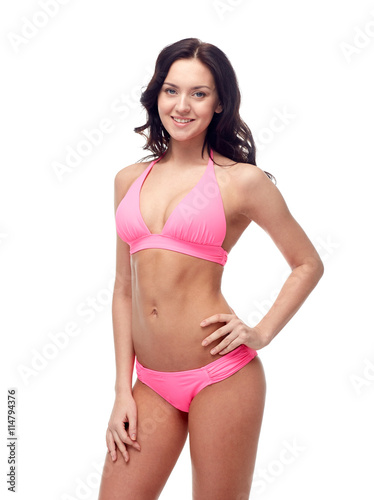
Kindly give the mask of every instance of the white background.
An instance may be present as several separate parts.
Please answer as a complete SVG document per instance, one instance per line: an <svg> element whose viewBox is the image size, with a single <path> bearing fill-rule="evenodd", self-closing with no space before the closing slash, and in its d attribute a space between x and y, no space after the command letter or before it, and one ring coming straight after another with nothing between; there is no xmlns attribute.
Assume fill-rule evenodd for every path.
<svg viewBox="0 0 374 500"><path fill-rule="evenodd" d="M111 315L111 295L115 266L114 177L119 170L144 156L143 139L132 131L145 120L138 101L140 89L149 79L158 52L166 45L187 37L196 37L221 47L236 69L242 95L241 114L258 142L257 166L273 173L290 209L317 248L325 264L325 275L298 313L269 346L259 352L267 376L267 399L251 499L372 499L374 360L372 317L373 114L374 2L323 0L308 3L295 0L201 1L176 2L71 0L55 4L54 14L41 14L43 1L20 0L1 4L1 180L0 184L1 358L1 497L7 489L6 393L8 388L17 387L18 481L16 498L46 500L96 499L106 450L105 433L113 402L115 373ZM237 314L249 324L262 316L290 270L270 238L252 223L230 254L224 273L223 293ZM161 495L162 499L191 499L191 474L188 441ZM98 128L105 120L112 128L73 169L58 177L54 164L65 163L69 147L76 150L86 131ZM69 322L77 323L80 332L62 348L47 351L51 336L63 331ZM278 113L287 117L274 133L269 129ZM32 366L43 351L51 356L35 370ZM284 464L286 446L297 446ZM101 310L88 304L93 297ZM91 309L90 316L79 313Z"/></svg>

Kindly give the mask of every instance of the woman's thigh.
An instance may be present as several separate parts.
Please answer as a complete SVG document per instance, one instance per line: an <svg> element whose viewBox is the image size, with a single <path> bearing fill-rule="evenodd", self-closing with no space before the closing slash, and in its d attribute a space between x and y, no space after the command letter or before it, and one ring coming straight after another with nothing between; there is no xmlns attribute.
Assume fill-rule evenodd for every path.
<svg viewBox="0 0 374 500"><path fill-rule="evenodd" d="M253 360L231 376L221 381L208 386L197 394L190 405L189 414L189 436L192 465L193 486L194 500L245 500L249 498L265 402L266 382L262 363L257 355Z"/></svg>
<svg viewBox="0 0 374 500"><path fill-rule="evenodd" d="M126 447L129 453L129 463L125 462L122 454L117 450L117 459L114 463L108 453L106 457L98 500L152 500L158 498L182 450L186 440L188 431L188 421L187 414L173 407L154 391L137 379L133 388L133 396L137 404L138 418L138 427L137 440L142 448L140 452L130 446Z"/></svg>

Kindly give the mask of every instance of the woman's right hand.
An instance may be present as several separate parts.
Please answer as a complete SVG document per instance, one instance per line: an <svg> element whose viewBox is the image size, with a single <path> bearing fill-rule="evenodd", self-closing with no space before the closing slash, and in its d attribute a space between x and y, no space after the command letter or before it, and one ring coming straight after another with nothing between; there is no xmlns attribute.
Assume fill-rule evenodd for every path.
<svg viewBox="0 0 374 500"><path fill-rule="evenodd" d="M132 446L140 452L140 444L136 441L137 431L137 410L136 403L132 395L128 394L129 395L117 395L108 425L108 428L106 434L106 439L108 451L111 455L113 461L115 461L117 457L117 447L123 455L126 462L129 460L129 454L125 445Z"/></svg>

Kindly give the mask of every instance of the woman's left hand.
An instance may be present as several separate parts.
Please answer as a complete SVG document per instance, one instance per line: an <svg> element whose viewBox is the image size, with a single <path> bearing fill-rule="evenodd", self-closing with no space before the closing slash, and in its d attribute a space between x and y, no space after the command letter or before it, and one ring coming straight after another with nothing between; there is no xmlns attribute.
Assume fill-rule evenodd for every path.
<svg viewBox="0 0 374 500"><path fill-rule="evenodd" d="M225 336L225 338L209 352L213 355L216 354L224 355L238 347L239 345L243 344L255 350L265 347L269 342L257 327L250 327L237 317L235 313L231 314L220 313L207 318L200 323L200 326L204 327L210 324L221 322L227 323L213 332L201 342L203 346L207 346L213 341L221 337Z"/></svg>

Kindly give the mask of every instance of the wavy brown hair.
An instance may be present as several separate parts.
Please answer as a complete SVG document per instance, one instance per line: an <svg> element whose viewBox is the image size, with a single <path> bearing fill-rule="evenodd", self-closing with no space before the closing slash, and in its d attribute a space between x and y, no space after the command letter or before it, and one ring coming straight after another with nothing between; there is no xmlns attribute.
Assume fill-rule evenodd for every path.
<svg viewBox="0 0 374 500"><path fill-rule="evenodd" d="M235 162L249 163L256 165L256 148L251 131L247 125L241 118L239 112L241 97L236 75L234 70L226 55L217 47L209 43L205 43L196 38L187 38L166 46L160 53L156 61L154 73L146 89L142 92L140 101L147 113L147 121L143 126L137 127L133 130L145 137L146 143L142 148L153 153L141 159L144 160L159 157L168 149L170 135L164 127L160 119L158 111L158 96L165 79L173 62L180 59L196 58L209 68L214 78L220 102L224 109L219 113L215 113L207 130L202 149L202 158L205 146L214 150ZM271 180L276 181L272 174L265 172Z"/></svg>

